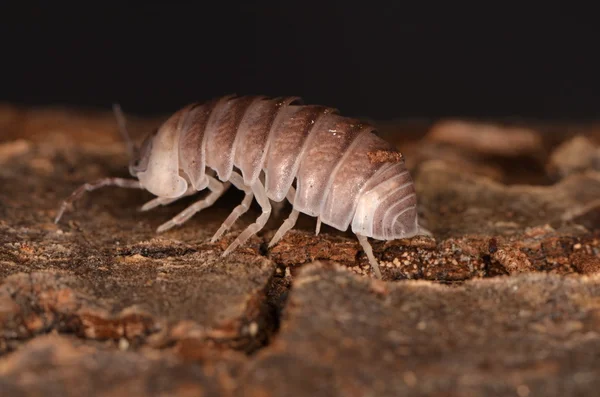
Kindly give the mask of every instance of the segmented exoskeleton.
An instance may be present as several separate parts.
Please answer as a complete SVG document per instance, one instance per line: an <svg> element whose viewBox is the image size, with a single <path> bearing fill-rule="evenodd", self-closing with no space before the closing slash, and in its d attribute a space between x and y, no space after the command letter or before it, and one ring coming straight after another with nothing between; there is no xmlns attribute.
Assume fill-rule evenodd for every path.
<svg viewBox="0 0 600 397"><path fill-rule="evenodd" d="M232 185L246 193L242 203L235 208L212 238L213 242L220 238L249 207L254 197L262 209L262 214L235 239L224 252L225 257L263 228L272 212L271 200L278 203L286 199L293 205L292 212L277 231L268 246L273 246L294 226L300 212L317 218L317 234L322 222L344 232L350 225L369 259L376 277L380 277L380 272L367 237L383 240L406 238L426 232L419 227L415 189L401 154L390 144L376 135L374 127L355 119L341 116L335 108L302 104L298 97L269 98L261 96L228 96L201 103L193 103L176 112L157 130L146 137L139 149L128 138L120 108L115 107L120 128L128 141L131 158L129 170L136 179L107 178L81 186L63 204L56 218L57 223L68 205L84 192L108 185L145 189L158 197L143 205L142 211L170 203L205 189L209 190L208 195L190 206L157 229L161 232L183 223L199 211L212 205Z"/></svg>

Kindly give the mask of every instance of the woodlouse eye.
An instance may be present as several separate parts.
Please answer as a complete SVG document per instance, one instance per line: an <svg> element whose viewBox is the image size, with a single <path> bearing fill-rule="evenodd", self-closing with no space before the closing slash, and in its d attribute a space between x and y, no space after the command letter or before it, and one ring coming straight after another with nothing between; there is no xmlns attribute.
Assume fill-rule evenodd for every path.
<svg viewBox="0 0 600 397"><path fill-rule="evenodd" d="M155 130L145 138L141 146L137 152L136 151L135 157L131 160L130 167L130 172L133 173L144 172L147 168L149 159L152 149L152 143L153 139L156 135L158 130Z"/></svg>

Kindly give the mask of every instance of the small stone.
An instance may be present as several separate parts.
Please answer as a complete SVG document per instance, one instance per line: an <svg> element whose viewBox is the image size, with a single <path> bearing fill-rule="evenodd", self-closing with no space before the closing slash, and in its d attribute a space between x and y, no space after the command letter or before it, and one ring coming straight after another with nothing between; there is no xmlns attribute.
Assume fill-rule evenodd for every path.
<svg viewBox="0 0 600 397"><path fill-rule="evenodd" d="M119 346L118 344L119 350L120 350L124 351L128 349L130 345L128 340L124 338L120 338L122 339L119 339Z"/></svg>

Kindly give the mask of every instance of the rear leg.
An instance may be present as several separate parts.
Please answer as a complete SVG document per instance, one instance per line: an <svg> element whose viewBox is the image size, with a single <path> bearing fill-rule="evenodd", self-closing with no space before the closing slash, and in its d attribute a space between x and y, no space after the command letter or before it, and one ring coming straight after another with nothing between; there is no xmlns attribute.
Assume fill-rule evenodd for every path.
<svg viewBox="0 0 600 397"><path fill-rule="evenodd" d="M250 237L254 235L264 227L270 216L272 208L270 202L263 184L257 180L252 186L252 191L262 209L262 214L257 218L256 222L247 227L222 254L223 257L227 256L239 246L245 243Z"/></svg>
<svg viewBox="0 0 600 397"><path fill-rule="evenodd" d="M236 188L245 192L245 196L241 203L236 207L234 209L220 227L211 239L211 243L213 243L219 239L237 220L241 216L246 213L249 209L254 196L251 188L244 184L242 176L235 172L233 172L229 180Z"/></svg>
<svg viewBox="0 0 600 397"><path fill-rule="evenodd" d="M368 259L376 278L381 279L381 274L377 260L373 254L372 247L369 242L367 237L362 235L356 234L356 236L363 249L366 254Z"/></svg>
<svg viewBox="0 0 600 397"><path fill-rule="evenodd" d="M315 234L316 235L318 235L320 231L321 225L321 220L319 215L317 218L317 220Z"/></svg>
<svg viewBox="0 0 600 397"><path fill-rule="evenodd" d="M295 225L299 216L299 211L293 208L290 214L277 231L269 243L268 247L270 248L279 242L288 231L292 229ZM289 202L293 205L293 201L295 194L295 188L291 187L286 196Z"/></svg>
<svg viewBox="0 0 600 397"><path fill-rule="evenodd" d="M157 232L160 233L170 229L175 226L183 224L185 222L198 212L213 205L219 197L221 197L230 186L230 183L223 183L213 177L206 175L209 180L208 188L210 192L206 197L194 203L185 209L170 220L161 225L157 228Z"/></svg>

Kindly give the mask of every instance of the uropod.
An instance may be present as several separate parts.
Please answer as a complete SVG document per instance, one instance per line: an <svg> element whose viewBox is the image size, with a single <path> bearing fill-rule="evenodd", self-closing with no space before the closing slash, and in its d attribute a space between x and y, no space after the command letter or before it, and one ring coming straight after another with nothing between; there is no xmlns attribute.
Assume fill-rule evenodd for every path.
<svg viewBox="0 0 600 397"><path fill-rule="evenodd" d="M146 211L207 189L207 195L158 227L157 232L162 232L185 222L198 212L212 205L232 185L245 193L243 200L233 210L210 240L215 243L248 209L254 198L263 211L254 222L241 232L221 255L226 256L264 227L272 211L271 201L279 203L286 199L293 205L291 212L270 241L269 248L274 245L295 225L300 212L317 218L317 234L322 222L344 232L350 225L367 256L376 277L382 278L368 238L387 240L407 238L429 233L418 224L417 199L414 185L401 153L389 143L378 136L374 127L357 119L341 116L336 108L303 104L298 97L269 98L264 96L241 96L231 95L185 106L169 117L159 128L148 135L139 147L133 144L126 130L124 117L118 105L114 106L120 130L126 139L130 156L129 171L135 179L105 178L82 185L63 202L55 219L57 223L67 208L85 192L106 186L145 189L157 197L142 205L141 210Z"/></svg>

